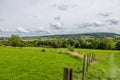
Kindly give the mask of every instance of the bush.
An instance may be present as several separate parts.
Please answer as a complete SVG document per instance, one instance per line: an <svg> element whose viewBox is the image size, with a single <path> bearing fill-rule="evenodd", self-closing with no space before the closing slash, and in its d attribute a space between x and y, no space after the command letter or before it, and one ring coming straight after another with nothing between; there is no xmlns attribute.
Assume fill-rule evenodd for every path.
<svg viewBox="0 0 120 80"><path fill-rule="evenodd" d="M67 48L69 49L67 50L74 51L74 46L68 46Z"/></svg>
<svg viewBox="0 0 120 80"><path fill-rule="evenodd" d="M46 52L46 50L45 49L41 49L41 52Z"/></svg>
<svg viewBox="0 0 120 80"><path fill-rule="evenodd" d="M60 54L64 54L66 52L60 51L59 52Z"/></svg>

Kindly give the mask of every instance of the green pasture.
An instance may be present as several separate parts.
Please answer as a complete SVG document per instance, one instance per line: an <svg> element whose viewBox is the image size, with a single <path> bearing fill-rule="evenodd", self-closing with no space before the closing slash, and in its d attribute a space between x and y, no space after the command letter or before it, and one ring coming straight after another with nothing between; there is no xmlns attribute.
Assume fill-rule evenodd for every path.
<svg viewBox="0 0 120 80"><path fill-rule="evenodd" d="M63 76L63 68L65 67L69 67L74 69L74 77L76 77L76 75L81 69L81 63L82 65L80 58L79 60L68 55L63 53L59 53L58 49L46 49L46 52L41 52L41 48L22 48L4 47L0 47L0 80L61 80Z"/></svg>
<svg viewBox="0 0 120 80"><path fill-rule="evenodd" d="M63 71L64 67L68 67L73 68L74 73L74 80L81 80L77 78L79 73L82 71L82 59L79 59L71 56L65 53L68 49L64 48L44 48L45 49L45 52L40 51L43 49L43 48L27 47L21 47L23 48L15 47L0 47L0 80L62 80L63 76ZM89 70L86 75L86 80L98 80L99 77L102 80L119 80L120 78L120 53L119 51L111 50L102 50L84 49L75 49L75 51L81 53L79 54L84 54L95 53L95 54L97 58L105 54L106 53L110 53L108 56L101 61L96 64L91 65L89 68ZM110 75L114 74L113 75L113 76Z"/></svg>
<svg viewBox="0 0 120 80"><path fill-rule="evenodd" d="M86 80L120 80L120 52L115 52L113 53L114 52L111 53L105 58L99 62L89 67L89 71L88 71L86 76Z"/></svg>

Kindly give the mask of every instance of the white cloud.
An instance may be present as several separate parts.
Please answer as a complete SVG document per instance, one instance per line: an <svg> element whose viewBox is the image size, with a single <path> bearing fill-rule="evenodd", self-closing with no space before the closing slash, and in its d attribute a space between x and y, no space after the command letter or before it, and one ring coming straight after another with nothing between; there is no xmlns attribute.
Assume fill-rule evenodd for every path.
<svg viewBox="0 0 120 80"><path fill-rule="evenodd" d="M38 28L37 28L36 32L44 32L45 30L45 28L44 27L40 27Z"/></svg>
<svg viewBox="0 0 120 80"><path fill-rule="evenodd" d="M39 30L44 30L44 27L39 27Z"/></svg>
<svg viewBox="0 0 120 80"><path fill-rule="evenodd" d="M0 32L9 32L9 30L5 28L0 27Z"/></svg>
<svg viewBox="0 0 120 80"><path fill-rule="evenodd" d="M0 28L0 32L4 32L4 30L1 26Z"/></svg>
<svg viewBox="0 0 120 80"><path fill-rule="evenodd" d="M30 32L26 29L22 27L17 27L17 29L16 30L21 33L28 33Z"/></svg>
<svg viewBox="0 0 120 80"><path fill-rule="evenodd" d="M119 18L120 18L120 0L34 0L0 0L0 26L4 27L0 29L0 31L5 33L5 31L10 32L15 32L17 29L17 33L29 35L39 35L48 33L49 34L60 34L67 33L65 34L72 32L77 33L84 32L92 32L92 30L88 30L94 28L94 32L96 30L101 31L100 30L108 31L113 30L114 27L117 28L120 26L120 24L119 19L113 19L114 17ZM24 27L17 27L19 26L26 26ZM108 26L113 28L109 28L109 30L108 30ZM38 26L43 26L43 28L42 28ZM116 29L113 31L116 32ZM8 28L9 30L9 31L7 30Z"/></svg>
<svg viewBox="0 0 120 80"><path fill-rule="evenodd" d="M41 33L39 34L46 35L54 35L54 34L53 30L51 30L47 27L39 27L39 29L38 27L36 31L32 31L34 32Z"/></svg>
<svg viewBox="0 0 120 80"><path fill-rule="evenodd" d="M1 17L0 22L3 22L4 20L4 18L2 18Z"/></svg>
<svg viewBox="0 0 120 80"><path fill-rule="evenodd" d="M93 24L93 26L104 26L104 24L102 22L98 21L94 21Z"/></svg>

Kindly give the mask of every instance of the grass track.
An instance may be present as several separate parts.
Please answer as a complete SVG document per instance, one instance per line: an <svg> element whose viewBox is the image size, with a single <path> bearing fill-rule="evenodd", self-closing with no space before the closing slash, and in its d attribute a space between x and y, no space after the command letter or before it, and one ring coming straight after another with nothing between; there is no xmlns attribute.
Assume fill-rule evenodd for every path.
<svg viewBox="0 0 120 80"><path fill-rule="evenodd" d="M120 64L117 63L120 63L119 59L118 61L118 56L120 59L120 53L116 52L117 53L112 53L107 56L106 58L99 62L97 62L99 63L91 66L90 67L90 68L88 72L87 71L87 75L86 80L98 80L100 78L102 80L120 80L120 66L119 68Z"/></svg>

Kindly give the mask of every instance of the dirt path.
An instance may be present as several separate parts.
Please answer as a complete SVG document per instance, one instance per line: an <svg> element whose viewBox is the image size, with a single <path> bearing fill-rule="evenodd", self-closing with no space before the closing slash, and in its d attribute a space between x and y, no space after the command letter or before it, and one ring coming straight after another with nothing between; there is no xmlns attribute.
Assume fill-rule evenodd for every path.
<svg viewBox="0 0 120 80"><path fill-rule="evenodd" d="M71 51L67 51L66 53L75 57L82 58L83 60L84 55L82 54L80 54L76 52Z"/></svg>
<svg viewBox="0 0 120 80"><path fill-rule="evenodd" d="M66 53L75 57L82 58L83 59L84 58L84 54L79 54L81 53L71 51L67 51ZM90 64L94 64L100 61L106 57L109 56L107 55L111 53L105 53L105 54L99 57L100 58L95 58L97 59Z"/></svg>
<svg viewBox="0 0 120 80"><path fill-rule="evenodd" d="M120 80L120 69L116 66L115 62L114 57L115 54L111 54L110 57L109 64L110 68L108 72L108 73L110 77L110 79L115 80Z"/></svg>

